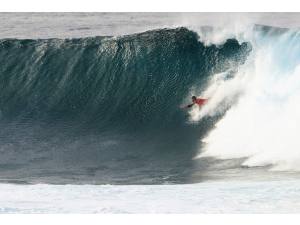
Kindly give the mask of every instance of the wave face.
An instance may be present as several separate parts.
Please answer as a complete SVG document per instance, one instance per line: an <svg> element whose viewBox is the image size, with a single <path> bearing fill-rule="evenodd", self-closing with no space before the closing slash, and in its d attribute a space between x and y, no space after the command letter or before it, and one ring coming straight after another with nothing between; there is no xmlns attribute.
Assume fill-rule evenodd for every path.
<svg viewBox="0 0 300 225"><path fill-rule="evenodd" d="M55 39L49 40L2 40L0 56L3 63L0 76L1 88L1 106L2 116L9 119L19 117L38 119L71 119L86 122L90 121L100 127L104 125L138 129L142 126L167 126L171 124L185 122L178 110L178 106L187 94L189 89L193 84L204 82L208 75L226 70L236 64L244 61L249 48L245 43L240 46L236 40L229 40L221 47L212 46L206 47L198 41L198 35L183 28L174 30L162 30L118 38L101 37L80 39L64 40Z"/></svg>
<svg viewBox="0 0 300 225"><path fill-rule="evenodd" d="M208 118L200 123L188 123L188 113L178 108L181 104L189 102L192 87L204 88L212 75L226 71L236 71L240 65L244 63L251 49L250 43L240 43L234 39L228 39L221 45L204 45L197 34L185 28L156 30L120 37L98 37L75 39L24 40L4 39L0 41L0 52L1 66L0 70L1 148L1 180L43 181L57 183L63 182L132 183L175 182L181 178L188 179L188 170L194 169L195 165L191 159L196 155L199 135L207 133L217 118Z"/></svg>

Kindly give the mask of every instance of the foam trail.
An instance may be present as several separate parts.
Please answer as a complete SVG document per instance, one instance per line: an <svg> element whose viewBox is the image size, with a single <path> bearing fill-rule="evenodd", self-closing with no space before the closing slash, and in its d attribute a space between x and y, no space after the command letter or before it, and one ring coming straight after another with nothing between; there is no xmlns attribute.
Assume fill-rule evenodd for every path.
<svg viewBox="0 0 300 225"><path fill-rule="evenodd" d="M226 96L232 96L232 93L238 93L243 89L243 94L239 99L238 103L232 107L220 121L216 124L216 128L203 140L206 144L204 151L200 155L200 157L213 156L221 159L240 158L244 157L248 158L243 163L244 166L261 166L272 165L272 170L300 170L300 144L298 136L300 132L300 81L299 32L293 31L274 36L269 35L266 38L256 39L256 48L253 55L251 64L249 61L233 80L225 81L216 93L220 92ZM210 85L207 91L213 88Z"/></svg>

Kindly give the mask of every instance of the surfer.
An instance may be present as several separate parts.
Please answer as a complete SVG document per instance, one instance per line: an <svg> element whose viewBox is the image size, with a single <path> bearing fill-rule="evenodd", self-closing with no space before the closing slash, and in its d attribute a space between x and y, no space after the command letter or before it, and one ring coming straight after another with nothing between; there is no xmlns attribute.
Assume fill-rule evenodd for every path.
<svg viewBox="0 0 300 225"><path fill-rule="evenodd" d="M197 98L196 96L192 96L192 104L190 104L182 108L189 108L196 104L199 106L203 106L207 101L207 99L201 98Z"/></svg>

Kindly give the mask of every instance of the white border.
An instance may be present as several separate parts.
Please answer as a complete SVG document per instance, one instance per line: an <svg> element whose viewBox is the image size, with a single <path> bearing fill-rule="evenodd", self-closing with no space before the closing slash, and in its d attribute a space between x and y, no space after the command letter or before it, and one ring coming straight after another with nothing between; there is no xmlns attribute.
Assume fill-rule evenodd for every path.
<svg viewBox="0 0 300 225"><path fill-rule="evenodd" d="M283 224L294 225L299 225L300 215L288 215L284 214L276 215L261 214L257 215L219 215L215 214L199 215L153 215L149 214L145 215L103 215L38 215L4 215L0 216L1 224L9 225L12 224L46 225L57 225L61 224L66 225L70 224L75 225L80 225L84 224L89 225L103 224L108 225L112 224L125 225L142 225L152 225L156 224L171 225L177 225L181 224L188 225L254 225L259 224L268 225L266 224L275 225Z"/></svg>
<svg viewBox="0 0 300 225"><path fill-rule="evenodd" d="M0 11L11 12L84 12L152 12L295 12L300 11L300 5L299 0L76 0L3 0L0 5Z"/></svg>

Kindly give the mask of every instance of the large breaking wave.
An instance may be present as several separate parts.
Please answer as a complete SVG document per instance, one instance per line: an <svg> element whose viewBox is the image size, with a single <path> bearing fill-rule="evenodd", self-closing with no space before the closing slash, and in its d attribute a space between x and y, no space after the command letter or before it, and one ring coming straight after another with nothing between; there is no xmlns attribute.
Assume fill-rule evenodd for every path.
<svg viewBox="0 0 300 225"><path fill-rule="evenodd" d="M217 118L210 118L200 123L188 123L188 114L178 106L189 102L192 87L204 88L212 75L226 71L235 72L239 66L244 63L251 49L251 45L245 42L241 43L234 39L228 39L221 45L203 45L197 33L184 28L155 30L121 37L96 37L76 39L21 40L11 39L0 40L0 52L1 66L0 70L1 150L1 179L6 180L61 182L67 178L67 182L126 183L148 183L168 181L177 181L181 177L185 179L194 167L193 157L197 154L199 137L207 132Z"/></svg>
<svg viewBox="0 0 300 225"><path fill-rule="evenodd" d="M300 122L297 103L299 94L299 31L259 26L254 26L236 34L207 27L203 27L195 32L184 28L155 30L121 37L97 37L74 39L24 40L6 39L0 40L0 52L1 66L0 70L1 150L1 179L17 181L43 181L57 183L65 182L128 183L196 182L204 178L204 173L213 163L215 158L226 159L241 159L240 164L244 166L265 166L273 165L272 169L287 170L298 170L298 148L297 135ZM210 99L208 104L200 110L196 107L189 111L181 110L180 106L189 102L191 95L200 95ZM220 38L221 33L227 34Z"/></svg>

